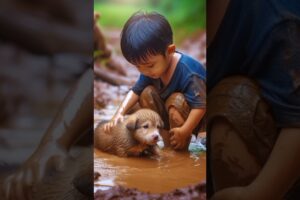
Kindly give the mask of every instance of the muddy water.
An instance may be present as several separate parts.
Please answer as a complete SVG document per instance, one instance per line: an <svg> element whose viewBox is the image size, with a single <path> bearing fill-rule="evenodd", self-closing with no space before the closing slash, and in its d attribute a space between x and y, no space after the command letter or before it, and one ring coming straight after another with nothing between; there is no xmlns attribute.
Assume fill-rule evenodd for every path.
<svg viewBox="0 0 300 200"><path fill-rule="evenodd" d="M99 189L104 190L111 188L113 186L119 185L131 188L137 188L142 191L154 193L159 193L168 192L177 188L186 187L186 186L195 184L206 180L206 153L192 150L195 153L189 152L179 152L169 149L162 149L160 157L156 158L123 158L100 151L101 150L94 149L94 171L100 173L101 175L94 183L94 191ZM116 110L116 105L110 105L104 109L98 110L94 110L94 126L95 128L100 121L111 119Z"/></svg>
<svg viewBox="0 0 300 200"><path fill-rule="evenodd" d="M100 189L104 190L116 185L120 185L132 188L137 188L142 191L154 193L161 193L170 191L176 188L183 187L204 181L206 178L206 153L200 153L196 154L187 152L178 152L168 149L162 150L160 158L122 158L99 151L95 149L94 152L94 171L101 174L100 178L94 182L94 190Z"/></svg>

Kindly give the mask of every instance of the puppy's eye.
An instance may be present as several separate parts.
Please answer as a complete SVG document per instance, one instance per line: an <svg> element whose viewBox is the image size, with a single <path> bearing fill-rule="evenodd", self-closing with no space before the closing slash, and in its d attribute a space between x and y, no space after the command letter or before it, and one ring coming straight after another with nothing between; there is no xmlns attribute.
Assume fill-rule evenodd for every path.
<svg viewBox="0 0 300 200"><path fill-rule="evenodd" d="M159 125L157 125L157 129L161 129L162 127Z"/></svg>
<svg viewBox="0 0 300 200"><path fill-rule="evenodd" d="M144 125L143 128L145 128L145 129L149 128L149 125Z"/></svg>

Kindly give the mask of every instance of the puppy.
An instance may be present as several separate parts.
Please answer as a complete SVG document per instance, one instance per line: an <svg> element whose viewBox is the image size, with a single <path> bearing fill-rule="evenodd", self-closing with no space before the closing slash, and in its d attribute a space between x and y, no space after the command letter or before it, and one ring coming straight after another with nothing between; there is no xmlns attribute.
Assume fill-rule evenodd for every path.
<svg viewBox="0 0 300 200"><path fill-rule="evenodd" d="M139 156L145 154L149 154L158 155L159 150L157 144L160 136L159 133L159 129L163 127L163 122L159 115L155 112L149 109L141 109L130 115L126 116L123 122L118 122L116 126L112 127L108 133L104 132L104 124L100 124L95 130L94 137L94 147L95 147L103 151L115 154L121 157L134 156Z"/></svg>

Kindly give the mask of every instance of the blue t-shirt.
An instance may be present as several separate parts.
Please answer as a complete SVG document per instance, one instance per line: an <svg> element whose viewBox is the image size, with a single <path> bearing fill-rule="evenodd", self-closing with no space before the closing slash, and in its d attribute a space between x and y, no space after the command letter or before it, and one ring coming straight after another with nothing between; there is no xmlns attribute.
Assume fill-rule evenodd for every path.
<svg viewBox="0 0 300 200"><path fill-rule="evenodd" d="M300 127L300 4L299 0L253 0L249 1L231 0L222 22L216 35L214 40L208 48L207 61L208 77L207 82L208 92L222 79L229 76L238 75L244 75L257 81L262 89L262 95L271 106L278 126L281 127L293 126Z"/></svg>
<svg viewBox="0 0 300 200"><path fill-rule="evenodd" d="M177 64L173 75L168 85L164 86L160 79L155 79L145 76L141 74L138 80L132 89L135 94L140 95L144 89L146 87L150 85L154 86L157 90L159 94L164 102L171 94L175 92L179 92L183 94L187 102L191 108L206 108L206 71L204 67L199 62L192 58L182 53L177 52L181 54L181 57Z"/></svg>

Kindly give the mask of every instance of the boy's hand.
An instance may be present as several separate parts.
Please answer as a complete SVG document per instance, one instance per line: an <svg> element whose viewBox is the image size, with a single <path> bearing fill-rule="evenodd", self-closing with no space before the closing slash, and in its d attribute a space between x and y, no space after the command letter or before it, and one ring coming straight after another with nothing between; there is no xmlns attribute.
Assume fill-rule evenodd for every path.
<svg viewBox="0 0 300 200"><path fill-rule="evenodd" d="M179 150L185 149L189 144L190 139L191 135L187 132L184 131L181 127L177 127L170 130L171 137L170 139L171 145L174 149Z"/></svg>
<svg viewBox="0 0 300 200"><path fill-rule="evenodd" d="M115 126L117 126L115 125L119 122L122 122L124 120L124 116L120 114L118 114L112 118L112 120L104 125L104 131L107 133L109 133L111 128Z"/></svg>
<svg viewBox="0 0 300 200"><path fill-rule="evenodd" d="M23 200L32 199L32 195L36 187L39 183L45 176L48 173L46 172L61 171L64 169L65 162L67 158L67 152L59 147L54 143L49 143L43 146L42 146L23 164L19 170L5 179L3 185L3 191L5 195L8 200L12 199L15 200Z"/></svg>

